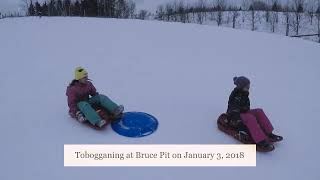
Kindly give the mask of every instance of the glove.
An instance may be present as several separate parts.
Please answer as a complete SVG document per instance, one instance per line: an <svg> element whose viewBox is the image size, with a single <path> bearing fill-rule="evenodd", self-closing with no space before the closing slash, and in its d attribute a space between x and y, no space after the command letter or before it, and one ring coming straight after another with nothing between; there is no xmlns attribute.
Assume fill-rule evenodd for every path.
<svg viewBox="0 0 320 180"><path fill-rule="evenodd" d="M77 111L76 115L76 119L80 122L82 123L86 121L86 119L82 112L81 111Z"/></svg>

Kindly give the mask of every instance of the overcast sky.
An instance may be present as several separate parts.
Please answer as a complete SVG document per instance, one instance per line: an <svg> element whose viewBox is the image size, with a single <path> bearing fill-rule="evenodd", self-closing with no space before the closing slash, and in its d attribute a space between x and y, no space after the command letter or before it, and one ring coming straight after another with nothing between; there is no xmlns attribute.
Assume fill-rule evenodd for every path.
<svg viewBox="0 0 320 180"><path fill-rule="evenodd" d="M137 9L146 9L150 11L154 11L157 7L159 5L168 2L172 2L175 0L132 0L136 2ZM15 12L20 11L21 8L20 7L22 0L0 0L0 12L5 13L11 12ZM238 4L242 2L242 0L226 0L232 3ZM193 2L198 0L183 0L186 2ZM39 1L37 2L43 2L46 0L38 0ZM207 0L209 2L214 0ZM37 0L35 0L32 1L38 1ZM283 0L281 1L285 1L287 0Z"/></svg>

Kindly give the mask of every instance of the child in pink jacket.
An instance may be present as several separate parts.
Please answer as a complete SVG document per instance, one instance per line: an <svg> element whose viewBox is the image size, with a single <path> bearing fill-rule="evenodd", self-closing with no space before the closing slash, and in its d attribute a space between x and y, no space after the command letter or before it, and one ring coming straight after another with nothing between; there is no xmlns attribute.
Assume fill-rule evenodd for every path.
<svg viewBox="0 0 320 180"><path fill-rule="evenodd" d="M76 118L78 121L83 122L87 120L93 125L100 127L104 126L107 122L101 118L92 106L99 106L107 110L116 117L122 115L124 108L121 104L120 107L106 96L98 93L95 88L93 84L89 81L87 72L83 67L78 67L75 71L75 78L70 84L67 88L66 94L68 98L69 113L71 117Z"/></svg>

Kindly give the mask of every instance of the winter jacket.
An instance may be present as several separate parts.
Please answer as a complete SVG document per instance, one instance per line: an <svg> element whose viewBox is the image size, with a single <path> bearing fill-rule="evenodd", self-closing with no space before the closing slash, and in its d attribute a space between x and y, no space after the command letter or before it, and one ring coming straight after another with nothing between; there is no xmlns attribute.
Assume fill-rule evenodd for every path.
<svg viewBox="0 0 320 180"><path fill-rule="evenodd" d="M228 111L227 109L228 119L235 121L242 119L240 117L240 113L244 113L250 110L250 103L249 96L249 92L247 92L237 88L235 88L232 92L229 98L228 105Z"/></svg>
<svg viewBox="0 0 320 180"><path fill-rule="evenodd" d="M67 87L66 94L68 98L69 113L71 116L71 117L75 118L75 115L78 110L77 105L80 101L85 101L89 100L89 95L92 96L94 96L98 94L95 87L93 85L90 81L88 81L85 83L80 83L79 81L75 81L72 83Z"/></svg>

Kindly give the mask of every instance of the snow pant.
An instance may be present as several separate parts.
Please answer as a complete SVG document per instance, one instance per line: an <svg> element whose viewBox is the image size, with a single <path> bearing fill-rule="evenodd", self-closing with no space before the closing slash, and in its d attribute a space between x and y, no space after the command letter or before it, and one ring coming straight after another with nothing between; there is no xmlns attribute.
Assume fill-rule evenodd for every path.
<svg viewBox="0 0 320 180"><path fill-rule="evenodd" d="M241 113L240 116L243 123L247 128L251 136L255 143L258 143L262 141L267 139L266 135L272 133L273 129L273 127L270 121L262 109L252 109L245 113Z"/></svg>
<svg viewBox="0 0 320 180"><path fill-rule="evenodd" d="M93 125L95 125L102 120L102 119L92 106L98 106L104 108L110 112L111 113L115 112L116 108L117 110L118 105L111 100L106 96L104 95L99 94L92 97L87 101L81 101L78 103L77 104L78 109L82 112L88 121Z"/></svg>

